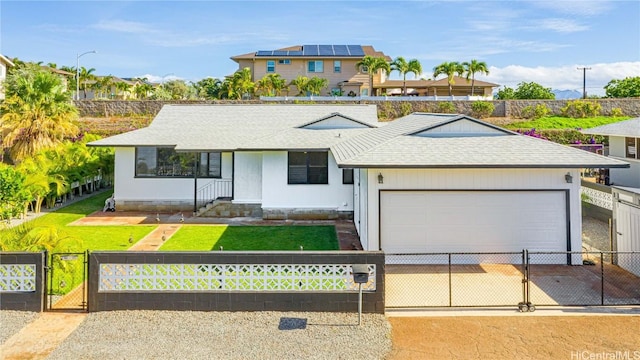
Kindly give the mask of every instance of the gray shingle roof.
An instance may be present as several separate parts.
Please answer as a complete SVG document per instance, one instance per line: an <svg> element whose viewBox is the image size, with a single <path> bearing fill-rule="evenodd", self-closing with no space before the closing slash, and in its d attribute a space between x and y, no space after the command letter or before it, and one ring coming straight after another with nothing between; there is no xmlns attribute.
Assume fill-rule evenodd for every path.
<svg viewBox="0 0 640 360"><path fill-rule="evenodd" d="M178 151L199 150L219 151L301 148L311 149L316 148L326 149L334 143L361 132L364 129L342 129L338 131L326 130L294 129L334 113L339 113L364 123L378 126L376 105L165 105L148 127L127 133L92 142L91 146L130 146L161 145L174 146Z"/></svg>
<svg viewBox="0 0 640 360"><path fill-rule="evenodd" d="M640 117L596 127L582 130L582 133L589 134L598 135L619 136L626 137L624 136L633 137L640 137Z"/></svg>
<svg viewBox="0 0 640 360"><path fill-rule="evenodd" d="M91 146L173 146L180 151L289 150L330 149L340 167L352 168L367 167L444 168L500 168L504 167L527 168L587 168L629 167L626 162L598 155L582 150L514 133L463 115L415 113L385 124L377 123L376 105L165 105L149 127L92 142ZM375 128L333 129L304 129L299 126L327 117L333 113L339 113L364 123L371 124ZM464 124L456 121L463 121L476 127L473 133L440 132L428 131L435 136L422 136L412 135L430 129L441 129L444 124ZM477 126L490 128L489 134L477 134Z"/></svg>
<svg viewBox="0 0 640 360"><path fill-rule="evenodd" d="M577 168L592 167L596 168L619 167L628 167L627 163L548 141L521 135L508 131L498 136L462 136L428 137L409 135L449 122L471 118L458 115L441 115L416 113L394 121L385 127L370 130L365 133L346 140L330 147L339 166L359 168L374 167L449 168L498 168L505 167L528 168ZM485 124L494 129L494 125ZM472 121L482 124L479 120Z"/></svg>

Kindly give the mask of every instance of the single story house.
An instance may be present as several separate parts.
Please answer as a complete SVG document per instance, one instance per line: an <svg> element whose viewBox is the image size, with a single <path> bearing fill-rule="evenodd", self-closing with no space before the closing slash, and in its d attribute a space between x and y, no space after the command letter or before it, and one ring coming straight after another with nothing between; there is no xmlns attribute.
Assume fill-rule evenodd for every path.
<svg viewBox="0 0 640 360"><path fill-rule="evenodd" d="M625 161L631 164L629 168L614 168L609 170L609 183L612 185L640 188L640 117L582 130L585 134L609 136L609 157Z"/></svg>
<svg viewBox="0 0 640 360"><path fill-rule="evenodd" d="M115 146L115 198L118 210L171 208L185 210L197 202L201 190L211 186L211 198L224 196L237 205L253 204L261 209L264 218L292 218L299 215L342 216L352 217L365 250L385 250L389 253L519 251L523 249L551 251L581 250L580 168L627 168L626 162L515 133L465 115L417 113L386 123L378 122L375 105L165 105L149 127L95 141L90 146Z"/></svg>

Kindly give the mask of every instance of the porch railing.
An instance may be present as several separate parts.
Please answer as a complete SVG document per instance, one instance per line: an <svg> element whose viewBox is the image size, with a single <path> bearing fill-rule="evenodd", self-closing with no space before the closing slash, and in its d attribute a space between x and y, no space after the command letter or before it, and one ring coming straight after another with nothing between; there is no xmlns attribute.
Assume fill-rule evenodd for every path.
<svg viewBox="0 0 640 360"><path fill-rule="evenodd" d="M201 187L197 190L196 194L197 204L196 202L197 208L202 207L211 202L219 198L232 197L232 179L216 179L212 181Z"/></svg>

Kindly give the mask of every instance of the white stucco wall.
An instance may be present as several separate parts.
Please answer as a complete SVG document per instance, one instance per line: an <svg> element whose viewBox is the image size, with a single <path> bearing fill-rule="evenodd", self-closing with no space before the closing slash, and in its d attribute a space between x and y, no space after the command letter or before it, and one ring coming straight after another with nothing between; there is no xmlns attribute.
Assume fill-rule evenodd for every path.
<svg viewBox="0 0 640 360"><path fill-rule="evenodd" d="M353 211L353 185L342 184L342 169L338 168L333 157L329 152L328 171L328 184L314 184L310 185L302 184L289 185L287 177L288 172L287 151L265 151L263 155L262 184L262 207L266 209L317 209L321 210L328 209L340 211Z"/></svg>
<svg viewBox="0 0 640 360"><path fill-rule="evenodd" d="M364 250L379 250L379 191L386 189L405 189L418 190L457 189L461 190L472 189L486 189L497 190L516 189L520 190L533 189L570 189L569 193L571 245L573 251L581 251L582 242L581 233L581 212L579 171L575 169L443 169L423 170L369 169L367 198L368 204L367 233L361 235L361 242L367 245ZM565 175L568 171L573 177L573 183L566 183ZM377 178L380 172L384 178L384 184L379 184Z"/></svg>
<svg viewBox="0 0 640 360"><path fill-rule="evenodd" d="M158 201L162 202L179 201L185 201L192 202L194 195L194 182L192 178L135 178L135 148L131 147L115 149L115 172L114 191L116 202L125 201ZM222 153L222 178L231 179L233 169L232 158L232 153ZM198 179L198 189L206 184L216 179Z"/></svg>
<svg viewBox="0 0 640 360"><path fill-rule="evenodd" d="M257 204L262 203L262 163L263 159L262 152L235 152L235 159L234 186L234 203L244 203Z"/></svg>
<svg viewBox="0 0 640 360"><path fill-rule="evenodd" d="M612 185L632 187L640 187L640 160L626 158L625 141L625 137L611 136L609 140L609 156L630 163L630 168L614 168L610 169L610 181Z"/></svg>

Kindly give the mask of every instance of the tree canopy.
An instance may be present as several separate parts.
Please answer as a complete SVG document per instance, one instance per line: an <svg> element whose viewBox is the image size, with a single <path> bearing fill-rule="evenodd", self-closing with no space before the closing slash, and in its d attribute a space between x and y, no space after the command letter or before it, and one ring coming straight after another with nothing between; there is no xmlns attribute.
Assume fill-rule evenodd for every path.
<svg viewBox="0 0 640 360"><path fill-rule="evenodd" d="M551 90L551 88L546 88L541 85L534 82L521 82L515 90L508 87L504 87L503 89L499 90L496 96L496 99L504 100L517 99L547 99L551 100L555 99L555 94Z"/></svg>
<svg viewBox="0 0 640 360"><path fill-rule="evenodd" d="M8 148L12 161L18 162L29 156L32 156L44 149L53 147L61 142L66 138L76 137L79 131L76 122L78 116L76 107L72 104L70 95L59 77L35 65L29 65L10 73L5 84L6 94L6 99L0 106L1 117L0 118L0 131L3 137L2 148Z"/></svg>
<svg viewBox="0 0 640 360"><path fill-rule="evenodd" d="M640 75L635 77L628 77L621 80L615 79L611 80L604 88L606 92L606 97L615 98L619 98L640 97Z"/></svg>

